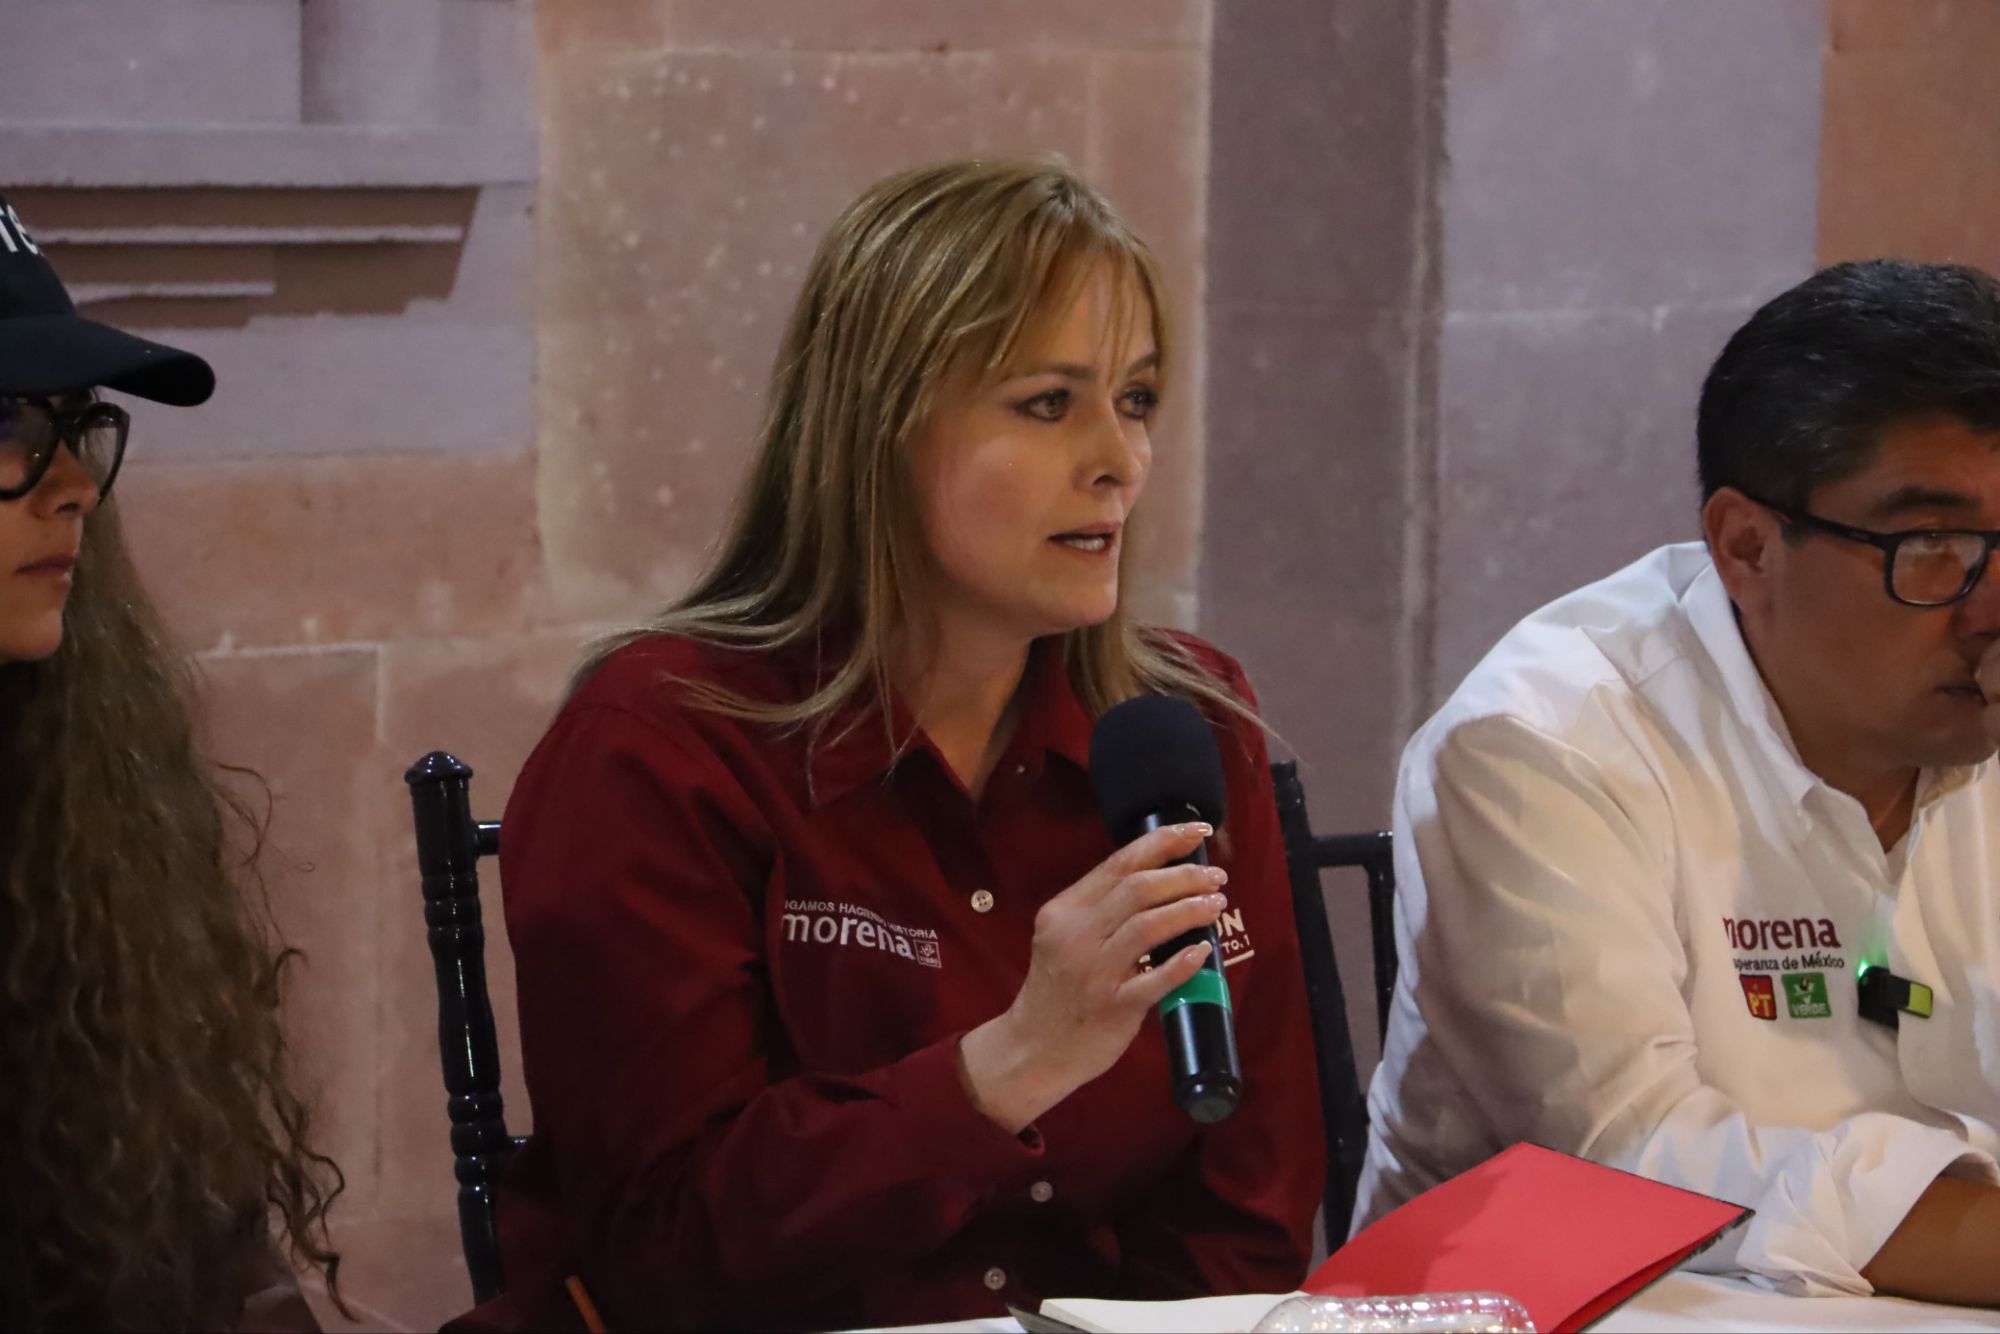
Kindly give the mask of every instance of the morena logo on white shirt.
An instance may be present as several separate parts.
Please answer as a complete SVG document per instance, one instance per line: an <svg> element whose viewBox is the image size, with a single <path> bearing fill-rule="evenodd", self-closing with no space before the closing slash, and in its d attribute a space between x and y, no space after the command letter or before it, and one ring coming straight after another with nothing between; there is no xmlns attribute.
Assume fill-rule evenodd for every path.
<svg viewBox="0 0 2000 1334"><path fill-rule="evenodd" d="M1779 951L1801 949L1840 949L1841 945L1833 922L1828 918L1754 919L1725 917L1722 922L1733 948L1740 951Z"/></svg>

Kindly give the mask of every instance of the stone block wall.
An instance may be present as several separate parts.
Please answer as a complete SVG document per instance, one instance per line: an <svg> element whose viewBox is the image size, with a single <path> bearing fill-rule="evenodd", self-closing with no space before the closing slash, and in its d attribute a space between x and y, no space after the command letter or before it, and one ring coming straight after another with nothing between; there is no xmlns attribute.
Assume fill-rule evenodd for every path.
<svg viewBox="0 0 2000 1334"><path fill-rule="evenodd" d="M1464 0L1451 6L1439 226L1442 242L1433 565L1427 599L1432 651L1421 689L1436 704L1502 632L1534 607L1659 545L1698 534L1692 422L1700 379L1729 332L1763 301L1811 272L1817 188L1822 10L1819 0L1775 0L1745 7L1726 0Z"/></svg>
<svg viewBox="0 0 2000 1334"><path fill-rule="evenodd" d="M1191 621L1203 374L1202 297L1206 162L1207 4L1192 0L1126 0L1080 8L1052 2L970 5L850 0L806 6L697 0L592 5L544 0L540 503L551 595L559 615L583 621L628 616L685 586L716 537L747 457L774 348L812 250L831 219L870 182L908 165L966 155L1053 150L1064 154L1124 208L1162 254L1183 336L1146 504L1153 536L1141 605L1155 617Z"/></svg>
<svg viewBox="0 0 2000 1334"><path fill-rule="evenodd" d="M201 351L219 375L215 400L191 411L133 402L133 444L116 499L149 584L206 683L205 726L215 758L257 771L245 794L271 814L263 872L280 929L306 956L290 976L289 1025L304 1077L319 1091L319 1143L339 1161L349 1184L333 1215L347 1286L370 1327L432 1327L464 1303L430 979L400 770L424 748L460 745L481 768L484 799L498 802L567 672L577 633L538 619L536 513L534 23L526 0L0 0L0 180L89 315ZM496 958L499 1010L511 1026L510 970Z"/></svg>
<svg viewBox="0 0 2000 1334"><path fill-rule="evenodd" d="M1893 6L1860 0L1829 0L1817 257L1822 264L1884 255L1969 263L2000 274L2000 153L2000 83L1991 73L2000 45L2000 7L1985 0L1921 0Z"/></svg>

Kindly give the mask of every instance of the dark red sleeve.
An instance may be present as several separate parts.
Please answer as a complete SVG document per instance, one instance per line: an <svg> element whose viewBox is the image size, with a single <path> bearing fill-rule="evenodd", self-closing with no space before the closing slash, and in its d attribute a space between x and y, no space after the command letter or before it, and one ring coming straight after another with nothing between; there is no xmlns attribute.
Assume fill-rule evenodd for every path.
<svg viewBox="0 0 2000 1334"><path fill-rule="evenodd" d="M950 1238L991 1194L1028 1181L1038 1164L1039 1140L1008 1135L973 1108L957 1076L955 1036L857 1078L799 1075L768 995L764 935L757 911L777 870L760 814L703 738L612 706L574 706L560 718L526 768L507 813L502 869L509 931L516 952L524 1060L538 1139L546 1138L558 1187L557 1206L593 1295L609 1319L675 1325L774 1320L835 1290L882 1282Z"/></svg>
<svg viewBox="0 0 2000 1334"><path fill-rule="evenodd" d="M1231 873L1227 892L1249 926L1255 957L1227 970L1245 1086L1244 1100L1227 1120L1200 1133L1190 1151L1119 1227L1126 1268L1120 1287L1131 1298L1162 1298L1232 1293L1293 1291L1306 1274L1313 1251L1313 1224L1324 1182L1326 1152L1307 997L1290 901L1289 883L1263 736L1253 725L1237 719L1222 750L1229 784L1228 844L1220 863ZM1255 709L1255 697L1234 661L1195 641L1197 656Z"/></svg>

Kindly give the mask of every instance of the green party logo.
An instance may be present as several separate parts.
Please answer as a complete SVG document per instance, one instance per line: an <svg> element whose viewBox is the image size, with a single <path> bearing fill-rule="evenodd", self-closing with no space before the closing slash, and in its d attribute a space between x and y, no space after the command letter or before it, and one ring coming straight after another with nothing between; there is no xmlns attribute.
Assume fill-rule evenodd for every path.
<svg viewBox="0 0 2000 1334"><path fill-rule="evenodd" d="M1784 973L1782 980L1789 1013L1794 1019L1827 1018L1832 1014L1824 972Z"/></svg>

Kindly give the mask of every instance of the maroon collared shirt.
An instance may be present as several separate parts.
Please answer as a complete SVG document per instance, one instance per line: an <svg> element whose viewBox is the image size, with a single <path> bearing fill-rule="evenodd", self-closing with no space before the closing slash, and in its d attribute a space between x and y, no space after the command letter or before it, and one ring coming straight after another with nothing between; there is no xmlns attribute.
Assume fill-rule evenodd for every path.
<svg viewBox="0 0 2000 1334"><path fill-rule="evenodd" d="M1231 872L1222 942L1247 1089L1240 1108L1220 1125L1199 1127L1173 1105L1159 1023L1150 1016L1122 1060L1015 1137L974 1109L956 1071L959 1037L1005 1010L1025 978L1036 910L1111 853L1087 776L1090 719L1050 651L1035 653L1022 722L977 803L919 732L898 756L879 720L809 752L806 739L698 708L670 678L710 680L759 699L798 698L811 683L781 660L655 637L619 651L568 702L527 764L504 816L502 867L507 927L516 953L524 1064L535 1129L501 1192L500 1224L510 1292L528 1313L576 1273L611 1325L840 1327L971 1318L1060 1294L1153 1298L1292 1289L1305 1273L1325 1159L1308 1016L1264 743L1253 728L1233 723L1222 738L1230 808L1218 861ZM1197 641L1182 641L1248 699L1237 664Z"/></svg>

